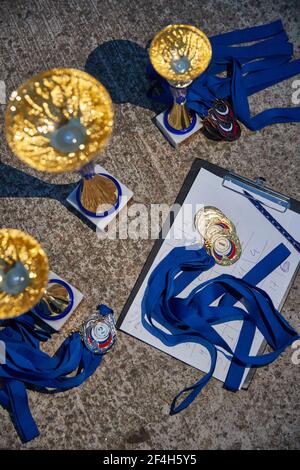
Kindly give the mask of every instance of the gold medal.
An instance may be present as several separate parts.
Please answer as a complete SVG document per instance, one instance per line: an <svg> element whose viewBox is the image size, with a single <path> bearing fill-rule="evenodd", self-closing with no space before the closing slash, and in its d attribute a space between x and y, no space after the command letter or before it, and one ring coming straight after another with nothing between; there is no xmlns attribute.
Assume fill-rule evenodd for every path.
<svg viewBox="0 0 300 470"><path fill-rule="evenodd" d="M234 224L218 209L212 206L206 206L199 210L195 216L194 223L196 228L204 241L204 245L211 256L213 256L217 264L226 266L235 263L239 258L242 251L240 242L238 238Z"/></svg>
<svg viewBox="0 0 300 470"><path fill-rule="evenodd" d="M220 224L216 223L218 224L212 224L207 227L205 234L206 238L210 240L211 239L212 239L214 235L218 234L220 231Z"/></svg>
<svg viewBox="0 0 300 470"><path fill-rule="evenodd" d="M235 231L234 225L219 209L209 206L203 208L198 211L195 217L194 222L196 228L203 237L206 238L206 233L211 225L220 225L224 228L228 229L231 231Z"/></svg>
<svg viewBox="0 0 300 470"><path fill-rule="evenodd" d="M240 241L235 233L228 233L228 231L221 231L213 236L209 243L209 252L214 258L217 264L219 264L223 266L227 266L233 264L240 258L242 251Z"/></svg>

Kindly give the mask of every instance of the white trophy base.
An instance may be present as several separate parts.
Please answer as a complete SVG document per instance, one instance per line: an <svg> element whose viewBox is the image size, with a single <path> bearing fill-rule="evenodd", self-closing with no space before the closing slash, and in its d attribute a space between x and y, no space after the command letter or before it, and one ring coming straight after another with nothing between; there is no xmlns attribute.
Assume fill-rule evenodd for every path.
<svg viewBox="0 0 300 470"><path fill-rule="evenodd" d="M83 298L83 294L77 289L68 282L66 281L56 274L50 270L49 275L49 280L54 279L62 280L62 281L66 282L71 289L73 293L74 297L74 303L72 308L68 314L64 317L60 319L56 320L47 320L38 315L39 314L35 312L33 308L33 313L42 321L48 325L53 329L58 332L64 325L68 320L74 311L78 306L81 302Z"/></svg>
<svg viewBox="0 0 300 470"><path fill-rule="evenodd" d="M191 131L184 134L177 134L172 132L165 127L164 122L164 117L165 111L155 117L154 121L157 126L169 142L173 147L177 148L189 139L202 128L202 121L200 117L196 113L196 123L194 127Z"/></svg>
<svg viewBox="0 0 300 470"><path fill-rule="evenodd" d="M76 194L78 186L76 187L68 197L67 200L78 212L87 219L101 231L105 231L105 230L109 224L126 205L133 196L133 192L116 178L115 178L120 185L122 191L122 195L121 195L119 207L112 213L104 217L99 218L91 216L85 213L78 205L76 198ZM94 169L96 173L101 173L113 176L102 167L99 165L95 165L95 169Z"/></svg>

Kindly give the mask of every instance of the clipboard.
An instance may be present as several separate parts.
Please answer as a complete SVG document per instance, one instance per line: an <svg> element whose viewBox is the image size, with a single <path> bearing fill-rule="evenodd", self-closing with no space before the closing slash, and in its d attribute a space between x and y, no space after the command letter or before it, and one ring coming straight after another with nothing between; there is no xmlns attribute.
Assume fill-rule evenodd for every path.
<svg viewBox="0 0 300 470"><path fill-rule="evenodd" d="M210 173L222 179L222 186L230 191L240 192L240 197L244 197L244 190L251 191L256 199L266 206L266 209L270 208L284 214L288 209L296 214L300 214L300 202L286 195L277 192L266 186L266 182L263 178L259 178L255 181L243 177L223 168L201 159L195 159L175 201L174 205L182 206L194 183L199 174L202 169L206 170ZM142 339L124 328L124 324L127 316L152 266L155 259L160 251L165 240L163 235L166 231L165 226L171 228L177 215L171 211L160 233L159 237L156 241L129 296L117 322L118 329L149 344L149 342ZM290 282L280 303L277 307L280 311L286 299L291 286L297 274L299 267L299 262ZM241 388L247 389L255 372L256 368L251 368L247 372ZM261 354L267 345L263 341L256 353ZM187 361L177 355L176 358L186 363ZM281 241L285 242L283 236ZM160 350L163 348L157 346Z"/></svg>

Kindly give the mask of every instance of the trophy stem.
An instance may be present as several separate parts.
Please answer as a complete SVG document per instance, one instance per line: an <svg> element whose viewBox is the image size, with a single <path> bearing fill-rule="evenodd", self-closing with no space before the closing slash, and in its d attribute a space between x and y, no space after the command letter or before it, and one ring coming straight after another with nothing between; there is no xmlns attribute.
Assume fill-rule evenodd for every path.
<svg viewBox="0 0 300 470"><path fill-rule="evenodd" d="M92 162L90 162L82 167L79 171L79 174L85 179L92 179L95 174L95 164Z"/></svg>
<svg viewBox="0 0 300 470"><path fill-rule="evenodd" d="M52 283L54 284L49 284L41 301L40 305L42 305L46 311L48 316L53 316L61 314L68 308L71 302L70 295L66 287L62 285L57 283Z"/></svg>
<svg viewBox="0 0 300 470"><path fill-rule="evenodd" d="M64 281L59 279L52 279L48 281L48 285L40 301L35 305L34 309L34 313L44 320L59 320L63 318L70 313L74 305L74 295L71 286Z"/></svg>
<svg viewBox="0 0 300 470"><path fill-rule="evenodd" d="M192 113L188 110L187 105L187 86L183 87L176 87L171 85L170 87L174 100L173 105L170 111L169 111L167 119L169 126L177 131L184 131L190 128L192 124L193 120Z"/></svg>
<svg viewBox="0 0 300 470"><path fill-rule="evenodd" d="M82 208L85 212L94 215L105 213L112 210L117 203L119 196L119 192L114 180L106 175L96 173L94 163L89 163L82 168L79 172L83 178L79 197L79 201Z"/></svg>

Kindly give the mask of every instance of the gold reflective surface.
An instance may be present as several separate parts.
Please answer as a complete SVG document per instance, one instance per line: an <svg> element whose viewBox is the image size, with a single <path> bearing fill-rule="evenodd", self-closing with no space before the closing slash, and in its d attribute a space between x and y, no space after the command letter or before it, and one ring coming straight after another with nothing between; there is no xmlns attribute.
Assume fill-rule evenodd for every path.
<svg viewBox="0 0 300 470"><path fill-rule="evenodd" d="M174 103L168 115L168 122L170 126L174 129L179 130L183 130L187 128L191 125L192 119L192 117L186 105L187 104L182 105L180 104Z"/></svg>
<svg viewBox="0 0 300 470"><path fill-rule="evenodd" d="M206 70L210 62L212 55L212 50L210 42L207 36L200 30L194 26L181 24L174 24L166 27L156 34L151 43L149 52L151 62L157 73L169 81L187 83L193 80ZM180 73L173 68L174 61L182 58L186 59L189 65L185 71Z"/></svg>
<svg viewBox="0 0 300 470"><path fill-rule="evenodd" d="M45 293L41 301L41 304L45 304L47 310L50 316L58 315L63 313L69 305L70 299L69 293L66 287L60 284L56 283L50 283L47 288Z"/></svg>
<svg viewBox="0 0 300 470"><path fill-rule="evenodd" d="M10 295L0 291L0 319L12 318L20 315L28 311L38 303L44 294L48 281L48 260L44 251L38 242L33 238L25 233L15 229L0 229L0 259L12 266L17 261L21 261L29 274L30 282L29 286L25 288L23 292L17 295Z"/></svg>
<svg viewBox="0 0 300 470"><path fill-rule="evenodd" d="M208 253L213 256L217 264L224 266L228 266L234 264L240 257L242 253L242 249L240 241L237 234L235 226L232 221L225 216L218 208L211 206L205 206L196 213L194 221L195 226L202 238L205 247Z"/></svg>
<svg viewBox="0 0 300 470"><path fill-rule="evenodd" d="M96 175L89 179L83 178L83 186L80 199L81 203L85 209L91 212L95 213L99 212L100 213L109 210L116 204L118 195L118 191L116 186L113 181L106 177L100 175Z"/></svg>
<svg viewBox="0 0 300 470"><path fill-rule="evenodd" d="M6 138L13 152L24 162L37 170L57 173L77 170L92 160L105 145L112 131L113 121L113 110L111 98L104 86L93 77L85 72L75 69L62 68L45 71L31 78L11 94L6 111L5 124ZM78 120L86 132L85 141L78 150L68 153L63 153L52 146L49 137L58 129L71 120Z"/></svg>
<svg viewBox="0 0 300 470"><path fill-rule="evenodd" d="M235 231L235 227L233 223L217 208L212 206L205 206L198 211L195 216L194 223L196 228L203 238L210 238L211 234L210 232L215 225L219 222L224 223L228 226L230 231Z"/></svg>

